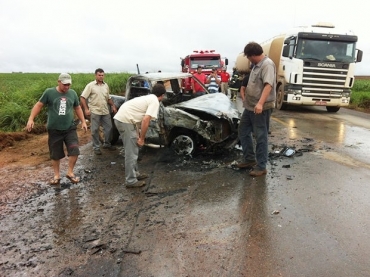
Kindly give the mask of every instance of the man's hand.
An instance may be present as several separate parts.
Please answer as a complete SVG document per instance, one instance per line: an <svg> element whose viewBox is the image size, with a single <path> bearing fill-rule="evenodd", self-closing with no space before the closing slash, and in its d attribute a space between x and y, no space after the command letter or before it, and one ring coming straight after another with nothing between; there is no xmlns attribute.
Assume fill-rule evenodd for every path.
<svg viewBox="0 0 370 277"><path fill-rule="evenodd" d="M89 109L88 108L84 110L84 113L86 117L90 117L91 113Z"/></svg>
<svg viewBox="0 0 370 277"><path fill-rule="evenodd" d="M263 106L260 104L258 102L254 109L254 113L257 114L261 114L263 109Z"/></svg>
<svg viewBox="0 0 370 277"><path fill-rule="evenodd" d="M28 132L30 132L34 126L34 121L32 120L28 120L26 128Z"/></svg>
<svg viewBox="0 0 370 277"><path fill-rule="evenodd" d="M84 131L87 132L87 126L86 121L84 121L80 124L82 125L82 129L86 130Z"/></svg>
<svg viewBox="0 0 370 277"><path fill-rule="evenodd" d="M141 139L139 136L137 140L137 145L140 147L144 146L144 139Z"/></svg>

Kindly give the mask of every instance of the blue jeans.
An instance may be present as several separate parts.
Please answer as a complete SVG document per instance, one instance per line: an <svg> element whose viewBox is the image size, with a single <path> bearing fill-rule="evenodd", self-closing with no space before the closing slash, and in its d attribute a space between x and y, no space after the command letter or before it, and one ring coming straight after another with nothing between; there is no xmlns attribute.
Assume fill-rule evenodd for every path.
<svg viewBox="0 0 370 277"><path fill-rule="evenodd" d="M268 132L270 117L273 109L264 110L261 114L256 114L252 111L244 110L240 121L239 128L239 138L242 146L243 156L246 162L257 161L257 169L262 170L266 169L268 158ZM252 134L253 133L255 137L256 146L254 151L254 144Z"/></svg>

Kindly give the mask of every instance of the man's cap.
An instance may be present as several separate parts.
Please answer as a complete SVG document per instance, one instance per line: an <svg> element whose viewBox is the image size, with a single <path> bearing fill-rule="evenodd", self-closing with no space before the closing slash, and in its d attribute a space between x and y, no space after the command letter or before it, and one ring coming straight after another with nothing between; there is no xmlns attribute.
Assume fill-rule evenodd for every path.
<svg viewBox="0 0 370 277"><path fill-rule="evenodd" d="M213 67L212 72L217 71L217 70L218 69L214 68Z"/></svg>
<svg viewBox="0 0 370 277"><path fill-rule="evenodd" d="M58 80L61 81L62 84L72 84L72 79L70 75L66 73L61 73L59 76Z"/></svg>

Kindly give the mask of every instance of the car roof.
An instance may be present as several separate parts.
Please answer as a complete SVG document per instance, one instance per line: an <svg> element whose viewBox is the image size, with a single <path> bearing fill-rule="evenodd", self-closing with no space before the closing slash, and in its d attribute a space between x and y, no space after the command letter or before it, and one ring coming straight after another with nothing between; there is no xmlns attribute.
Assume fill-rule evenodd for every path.
<svg viewBox="0 0 370 277"><path fill-rule="evenodd" d="M140 79L145 79L151 81L163 81L171 79L181 79L190 77L194 76L190 73L174 72L155 72L157 73L153 73L137 74L132 76L129 78Z"/></svg>

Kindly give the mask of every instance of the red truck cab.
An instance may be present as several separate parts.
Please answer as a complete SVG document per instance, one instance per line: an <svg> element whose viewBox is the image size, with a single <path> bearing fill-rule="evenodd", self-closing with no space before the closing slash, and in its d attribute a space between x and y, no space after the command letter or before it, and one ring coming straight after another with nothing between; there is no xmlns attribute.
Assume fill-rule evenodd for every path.
<svg viewBox="0 0 370 277"><path fill-rule="evenodd" d="M192 54L188 55L184 58L181 58L181 64L182 72L195 74L199 65L203 68L202 72L207 76L211 73L213 68L216 68L218 71L218 73L221 73L223 67L226 67L228 63L228 59L226 58L222 59L220 54L215 53L215 50L194 50ZM183 84L184 90L191 92L192 88L190 81L190 79L186 79Z"/></svg>

